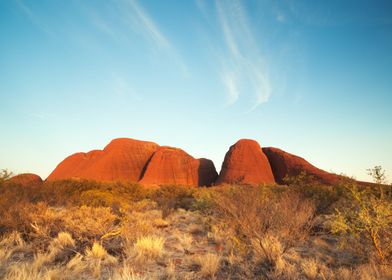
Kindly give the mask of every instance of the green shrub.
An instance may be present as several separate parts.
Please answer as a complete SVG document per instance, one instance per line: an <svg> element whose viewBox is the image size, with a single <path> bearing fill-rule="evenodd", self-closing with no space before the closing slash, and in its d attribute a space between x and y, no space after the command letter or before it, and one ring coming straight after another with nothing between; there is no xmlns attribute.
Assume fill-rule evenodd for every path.
<svg viewBox="0 0 392 280"><path fill-rule="evenodd" d="M339 209L337 209L332 221L331 228L332 233L340 235L344 243L350 247L361 248L360 253L369 258L369 253L375 252L381 262L386 262L391 261L392 251L392 205L390 201L381 196L376 195L366 188L359 189L354 182L347 186L350 201Z"/></svg>
<svg viewBox="0 0 392 280"><path fill-rule="evenodd" d="M194 199L193 195L196 189L194 188L190 188L186 186L162 186L152 194L152 199L157 202L158 206L162 211L163 218L169 216L175 209L182 208L187 210L190 209Z"/></svg>
<svg viewBox="0 0 392 280"><path fill-rule="evenodd" d="M194 199L191 205L190 209L194 211L199 211L204 214L207 214L212 213L215 206L214 196L215 192L215 188L199 188L193 195Z"/></svg>
<svg viewBox="0 0 392 280"><path fill-rule="evenodd" d="M332 211L331 206L339 200L341 196L343 191L339 184L335 186L323 185L312 176L307 174L306 172L301 172L299 175L291 177L285 177L285 181L290 187L290 189L293 189L307 198L312 200L316 207L316 214L330 213Z"/></svg>

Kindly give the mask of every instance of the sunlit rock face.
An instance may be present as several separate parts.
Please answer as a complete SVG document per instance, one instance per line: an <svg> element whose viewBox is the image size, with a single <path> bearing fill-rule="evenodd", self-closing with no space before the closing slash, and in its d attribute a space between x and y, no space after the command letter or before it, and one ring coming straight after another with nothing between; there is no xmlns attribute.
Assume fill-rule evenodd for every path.
<svg viewBox="0 0 392 280"><path fill-rule="evenodd" d="M119 138L112 141L102 150L94 150L87 153L77 153L70 156L63 160L48 177L47 180L54 180L74 178L90 179L103 181L124 180L136 182L142 177L146 164L155 152L160 146L152 142L143 141L127 138Z"/></svg>
<svg viewBox="0 0 392 280"><path fill-rule="evenodd" d="M313 177L321 183L328 184L335 184L339 180L339 176L327 172L316 167L312 165L304 159L300 157L286 152L277 148L270 147L266 148L263 148L263 151L267 157L270 163L276 182L280 184L284 184L284 178L287 176L296 176L302 172L306 172L307 175L311 175Z"/></svg>
<svg viewBox="0 0 392 280"><path fill-rule="evenodd" d="M77 153L70 156L63 160L47 178L48 181L76 178L81 179L88 179L102 181L112 181L123 180L137 182L146 185L174 185L197 186L210 186L215 182L217 175L213 162L206 159L196 159L181 149L168 147L162 147L152 142L142 141L126 138L121 138L114 140L102 150L94 150L87 153Z"/></svg>
<svg viewBox="0 0 392 280"><path fill-rule="evenodd" d="M218 178L216 184L248 184L252 185L267 184L274 184L275 182L271 167L267 158L263 152L258 142L248 139L242 139L232 145L226 155Z"/></svg>
<svg viewBox="0 0 392 280"><path fill-rule="evenodd" d="M196 159L191 156L181 149L169 147L162 147L157 151L155 152L148 164L143 177L140 183L144 185L173 185L196 186L209 186L214 183L217 176L214 164L210 160L204 159Z"/></svg>

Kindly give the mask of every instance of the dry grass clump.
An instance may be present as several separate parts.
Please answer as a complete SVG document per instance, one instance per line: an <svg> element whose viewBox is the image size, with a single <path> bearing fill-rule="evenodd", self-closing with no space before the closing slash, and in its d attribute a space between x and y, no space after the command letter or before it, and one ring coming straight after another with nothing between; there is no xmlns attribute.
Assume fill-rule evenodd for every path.
<svg viewBox="0 0 392 280"><path fill-rule="evenodd" d="M220 267L221 257L215 254L211 253L208 253L204 255L198 255L193 258L194 263L200 268L199 272L203 277L207 277L213 279L215 279L215 277Z"/></svg>
<svg viewBox="0 0 392 280"><path fill-rule="evenodd" d="M63 261L67 259L74 254L75 242L70 234L65 232L60 232L57 237L51 240L47 250L47 252L42 253L40 252L35 255L34 263L38 268L48 263L59 261Z"/></svg>
<svg viewBox="0 0 392 280"><path fill-rule="evenodd" d="M24 258L25 255L31 253L30 249L22 238L19 232L12 232L2 237L0 241L0 279L5 272L5 271L12 261L17 261Z"/></svg>
<svg viewBox="0 0 392 280"><path fill-rule="evenodd" d="M184 233L182 234L178 233L177 235L176 233L176 238L177 238L181 246L185 252L189 252L190 249L192 245L193 241L193 237L191 235Z"/></svg>
<svg viewBox="0 0 392 280"><path fill-rule="evenodd" d="M128 212L126 216L124 216L122 221L121 228L121 235L123 239L127 242L127 246L131 246L138 238L145 236L152 235L156 231L156 227L154 225L154 221L159 218L160 218L161 214L160 212L154 210L150 210L145 212L135 212L137 211Z"/></svg>
<svg viewBox="0 0 392 280"><path fill-rule="evenodd" d="M260 240L258 239L253 239L252 242L254 250L256 260L263 262L268 265L279 271L283 269L285 264L283 257L284 251L282 246L279 240L275 236L267 235Z"/></svg>
<svg viewBox="0 0 392 280"><path fill-rule="evenodd" d="M86 249L85 256L85 261L86 259L88 269L90 269L95 277L97 277L101 275L102 271L102 269L107 269L107 270L112 266L117 263L117 259L109 254L103 246L98 243L95 242L91 248Z"/></svg>
<svg viewBox="0 0 392 280"><path fill-rule="evenodd" d="M148 261L155 260L163 256L164 252L164 245L165 241L163 237L156 236L150 235L151 236L146 236L138 238L135 243L133 247L133 250L135 255L135 259L136 259L143 262L144 261Z"/></svg>
<svg viewBox="0 0 392 280"><path fill-rule="evenodd" d="M124 265L123 267L118 269L110 278L110 280L145 280L152 279L145 276L143 276L136 273L130 268L128 266Z"/></svg>
<svg viewBox="0 0 392 280"><path fill-rule="evenodd" d="M305 259L301 260L300 264L302 273L306 276L306 278L310 280L325 279L331 279L334 277L334 273L326 266L321 262L314 258L310 258L312 259Z"/></svg>

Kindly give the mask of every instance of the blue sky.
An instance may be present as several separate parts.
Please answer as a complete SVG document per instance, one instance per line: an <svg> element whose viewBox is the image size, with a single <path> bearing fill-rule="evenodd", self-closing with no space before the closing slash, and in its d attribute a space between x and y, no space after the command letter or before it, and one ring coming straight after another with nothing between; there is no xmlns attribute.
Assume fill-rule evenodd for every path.
<svg viewBox="0 0 392 280"><path fill-rule="evenodd" d="M0 0L0 167L16 172L34 172L45 178L61 160L73 152L102 148L113 138L129 137L182 148L194 156L212 158L218 170L229 146L241 138L254 138L263 146L275 146L305 158L318 167L368 180L366 169L381 164L392 181L392 1L288 1L213 1L201 0L136 1L130 0L106 1L54 1Z"/></svg>

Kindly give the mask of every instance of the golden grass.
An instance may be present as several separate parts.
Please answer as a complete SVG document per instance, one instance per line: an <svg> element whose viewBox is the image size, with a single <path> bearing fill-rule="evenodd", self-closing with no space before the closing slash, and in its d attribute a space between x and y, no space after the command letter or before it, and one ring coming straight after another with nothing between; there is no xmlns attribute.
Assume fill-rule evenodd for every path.
<svg viewBox="0 0 392 280"><path fill-rule="evenodd" d="M176 267L174 262L173 261L169 261L166 267L165 271L164 278L168 280L175 280L176 278Z"/></svg>
<svg viewBox="0 0 392 280"><path fill-rule="evenodd" d="M136 259L143 261L155 260L163 256L164 252L164 243L165 241L163 237L156 236L150 235L151 236L146 236L138 238L135 243L133 247Z"/></svg>
<svg viewBox="0 0 392 280"><path fill-rule="evenodd" d="M211 253L208 253L204 255L198 255L194 257L194 262L200 267L200 271L199 272L203 277L207 277L213 279L215 279L216 274L218 271L220 267L221 257L215 254Z"/></svg>
<svg viewBox="0 0 392 280"><path fill-rule="evenodd" d="M282 246L280 242L276 237L269 235L260 240L258 239L252 239L252 243L255 254L256 259L269 263L270 265L274 267L278 270L280 270L284 268L285 263L282 257L284 252Z"/></svg>
<svg viewBox="0 0 392 280"><path fill-rule="evenodd" d="M178 239L181 246L185 251L189 251L192 245L193 241L193 237L191 235L184 233L182 234L177 234L176 237Z"/></svg>
<svg viewBox="0 0 392 280"><path fill-rule="evenodd" d="M313 259L304 259L301 264L303 273L309 280L316 280L319 274L319 264L317 260Z"/></svg>
<svg viewBox="0 0 392 280"><path fill-rule="evenodd" d="M179 192L174 196L170 194L171 189L161 192L158 200L154 201L154 195L145 196L134 189L142 199L138 201L116 197L118 191L113 192L108 187L96 192L90 188L88 195L94 194L94 201L90 206L75 204L54 206L46 202L35 204L26 200L16 204L12 211L0 213L0 235L0 279L11 280L50 280L96 279L119 280L166 279L310 279L350 279L367 280L374 279L387 280L392 279L392 270L390 266L373 263L371 259L361 259L357 261L352 253L345 248L336 248L335 242L338 238L320 227L321 236L327 236L324 246L314 246L315 238L308 229L309 221L312 217L312 208L308 201L303 201L301 197L283 189L254 189L240 188L240 197L236 196L238 186L202 189L202 198L194 211L174 209L198 193L198 188L189 193ZM64 187L61 193L73 192L83 193L84 183L74 183L70 190ZM216 202L225 202L221 206L232 206L220 210L230 210L232 215L227 216L215 206ZM162 207L169 207L171 215L162 220ZM255 194L263 195L261 201L252 201ZM0 197L0 204L9 201L9 197ZM226 199L215 202L217 193ZM79 201L77 195L68 194L74 201ZM326 221L325 215L318 215L322 223ZM89 202L86 195L82 197L83 204ZM120 199L121 205L110 205ZM5 203L0 210L8 209Z"/></svg>
<svg viewBox="0 0 392 280"><path fill-rule="evenodd" d="M123 267L119 269L111 276L109 280L145 280L152 279L145 276L143 276L136 273L129 267L125 265Z"/></svg>
<svg viewBox="0 0 392 280"><path fill-rule="evenodd" d="M110 268L111 267L117 263L117 259L113 256L110 255L103 246L98 243L94 242L93 246L92 247L87 249L85 253L85 258L87 262L87 266L92 272L95 277L99 277L102 273L102 269Z"/></svg>

